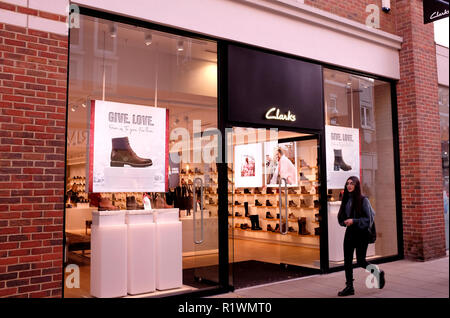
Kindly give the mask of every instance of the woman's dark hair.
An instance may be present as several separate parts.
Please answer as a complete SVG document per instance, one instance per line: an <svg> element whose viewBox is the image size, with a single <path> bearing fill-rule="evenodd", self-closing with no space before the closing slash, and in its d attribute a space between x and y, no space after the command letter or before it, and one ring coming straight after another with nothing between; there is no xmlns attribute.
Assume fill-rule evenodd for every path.
<svg viewBox="0 0 450 318"><path fill-rule="evenodd" d="M356 218L361 217L362 203L364 197L361 191L361 187L359 178L355 176L350 176L346 181L344 188L344 192L338 216L339 219L344 219L345 211L345 207L349 199L350 194L347 188L347 182L351 179L355 187L352 193L352 206L351 208Z"/></svg>

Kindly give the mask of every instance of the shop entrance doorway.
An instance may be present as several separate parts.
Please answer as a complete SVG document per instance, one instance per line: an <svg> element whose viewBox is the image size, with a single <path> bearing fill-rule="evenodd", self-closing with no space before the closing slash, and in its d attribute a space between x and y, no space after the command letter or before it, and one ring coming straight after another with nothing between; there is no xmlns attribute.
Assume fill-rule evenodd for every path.
<svg viewBox="0 0 450 318"><path fill-rule="evenodd" d="M228 207L230 259L233 287L239 288L314 274L320 270L320 213L319 140L317 135L265 129L258 129L234 127L232 135L228 168Z"/></svg>

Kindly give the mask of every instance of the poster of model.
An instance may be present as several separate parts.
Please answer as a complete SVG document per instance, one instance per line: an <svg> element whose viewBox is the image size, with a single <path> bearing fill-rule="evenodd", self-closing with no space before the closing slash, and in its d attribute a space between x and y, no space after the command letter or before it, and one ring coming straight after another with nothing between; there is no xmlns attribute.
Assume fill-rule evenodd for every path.
<svg viewBox="0 0 450 318"><path fill-rule="evenodd" d="M236 145L234 151L234 157L235 169L234 174L235 188L262 187L262 177L263 173L262 168L262 143L254 143L256 144Z"/></svg>
<svg viewBox="0 0 450 318"><path fill-rule="evenodd" d="M325 125L326 141L327 178L327 185L328 189L344 189L346 180L351 176L355 176L360 177L360 154L359 129Z"/></svg>
<svg viewBox="0 0 450 318"><path fill-rule="evenodd" d="M168 183L168 136L167 132L168 110L161 108L96 100L91 102L90 116L89 157L89 192L166 192Z"/></svg>
<svg viewBox="0 0 450 318"><path fill-rule="evenodd" d="M295 142L278 143L277 141L264 142L265 174L265 183L267 187L278 187L282 178L286 179L288 187L294 187L298 186L297 167L297 148ZM283 182L281 186L285 186Z"/></svg>

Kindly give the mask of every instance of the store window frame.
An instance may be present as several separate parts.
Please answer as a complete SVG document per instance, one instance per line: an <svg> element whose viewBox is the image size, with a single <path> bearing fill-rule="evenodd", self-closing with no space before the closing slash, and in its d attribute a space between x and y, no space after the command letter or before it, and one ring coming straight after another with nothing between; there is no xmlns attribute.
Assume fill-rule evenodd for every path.
<svg viewBox="0 0 450 318"><path fill-rule="evenodd" d="M314 60L276 51L256 47L249 45L216 38L140 20L84 7L80 7L80 14L88 16L127 24L182 36L213 41L217 43L217 69L218 75L217 80L218 106L217 121L219 130L222 134L222 153L225 154L225 130L237 125L258 128L277 128L273 125L259 126L251 123L233 122L227 120L227 65L228 61L227 50L228 44L243 46L260 52L264 52L316 64L324 68L345 72L354 75L368 77L390 83L391 93L392 129L393 137L393 150L395 174L394 178L395 182L396 213L397 225L397 255L377 258L371 262L375 264L402 259L404 258L401 189L399 150L398 118L397 107L396 80L352 70ZM228 228L227 163L218 163L219 215L218 225L219 257L219 283L217 288L192 292L191 295L201 297L226 292L233 290L229 280L229 239ZM343 270L343 265L331 268L329 267L328 244L328 231L323 230L321 234L320 241L320 272L329 273ZM290 131L315 134L319 136L320 155L320 175L322 179L326 176L326 153L324 129L318 130L283 128ZM325 181L320 194L320 203L324 206L321 225L324 229L328 229L326 201L327 186ZM67 88L66 97L66 141L68 130L68 100L69 92ZM325 98L323 84L322 91L323 107L325 107ZM69 77L70 71L68 65L67 80L67 87L69 87ZM65 232L65 221L66 215L64 214L63 232ZM65 157L67 162L67 142L65 148ZM64 279L62 283L63 297L64 299ZM68 64L71 56L69 45ZM64 190L66 187L66 174L64 180ZM325 118L323 118L322 124L325 125ZM64 272L65 261L62 266ZM66 245L64 236L64 245Z"/></svg>

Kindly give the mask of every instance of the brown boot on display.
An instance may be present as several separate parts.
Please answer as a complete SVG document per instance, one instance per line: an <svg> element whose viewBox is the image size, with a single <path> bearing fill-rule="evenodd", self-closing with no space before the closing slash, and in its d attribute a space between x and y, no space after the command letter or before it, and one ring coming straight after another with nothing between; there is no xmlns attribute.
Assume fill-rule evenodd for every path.
<svg viewBox="0 0 450 318"><path fill-rule="evenodd" d="M340 169L344 171L348 171L352 169L352 167L344 162L342 154L342 149L334 149L334 171L339 171Z"/></svg>
<svg viewBox="0 0 450 318"><path fill-rule="evenodd" d="M308 194L310 193L306 190L305 186L301 186L301 194Z"/></svg>
<svg viewBox="0 0 450 318"><path fill-rule="evenodd" d="M301 207L302 207L306 208L307 206L304 199L301 199Z"/></svg>
<svg viewBox="0 0 450 318"><path fill-rule="evenodd" d="M124 165L128 165L132 167L147 167L152 165L152 160L139 157L132 149L129 143L128 137L121 138L112 138L112 147L110 159L110 167L124 167Z"/></svg>
<svg viewBox="0 0 450 318"><path fill-rule="evenodd" d="M274 230L272 231L276 232L280 232L280 230L279 223L277 223Z"/></svg>
<svg viewBox="0 0 450 318"><path fill-rule="evenodd" d="M266 218L269 219L273 219L273 217L268 210L266 213Z"/></svg>
<svg viewBox="0 0 450 318"><path fill-rule="evenodd" d="M130 196L132 197L126 197L126 206L127 210L137 210L137 203L134 196Z"/></svg>
<svg viewBox="0 0 450 318"><path fill-rule="evenodd" d="M113 205L111 200L108 198L101 198L100 202L99 203L98 211L105 211L118 210L119 208Z"/></svg>
<svg viewBox="0 0 450 318"><path fill-rule="evenodd" d="M301 235L310 235L310 231L309 233L306 229L306 217L301 217L298 219L299 233Z"/></svg>

